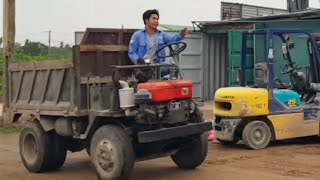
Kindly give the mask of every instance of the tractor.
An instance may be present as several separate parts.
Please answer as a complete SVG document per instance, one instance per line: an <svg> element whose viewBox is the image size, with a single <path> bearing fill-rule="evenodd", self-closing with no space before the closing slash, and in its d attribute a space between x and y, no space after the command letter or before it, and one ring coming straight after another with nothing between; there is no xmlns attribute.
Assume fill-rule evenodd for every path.
<svg viewBox="0 0 320 180"><path fill-rule="evenodd" d="M153 64L149 59L145 59L145 64L137 65L132 65L125 55L125 46L132 34L133 30L95 29L88 29L81 44L74 46L73 62L43 62L35 64L19 63L11 64L9 72L11 80L8 85L12 93L9 100L10 110L14 123L22 114L30 116L20 135L19 145L22 162L27 170L34 173L44 172L60 168L65 162L67 151L76 152L86 149L99 179L129 179L135 162L162 157L169 156L177 166L183 169L195 169L203 163L206 157L208 149L207 132L212 129L212 123L204 121L203 117L198 105L192 98L193 83L189 80L183 79L180 72L178 64L174 61L177 57L188 45L183 42L177 42L163 46L157 53L164 49L169 49L168 57L173 57L170 64ZM138 82L133 73L137 68L148 75L148 81L142 83ZM165 66L169 68L171 73L166 77L160 77L158 72ZM120 42L124 45L116 44Z"/></svg>

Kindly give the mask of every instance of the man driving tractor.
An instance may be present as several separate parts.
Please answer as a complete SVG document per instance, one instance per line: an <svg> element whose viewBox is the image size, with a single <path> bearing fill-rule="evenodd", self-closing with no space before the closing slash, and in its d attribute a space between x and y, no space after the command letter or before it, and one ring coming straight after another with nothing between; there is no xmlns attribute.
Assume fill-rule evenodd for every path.
<svg viewBox="0 0 320 180"><path fill-rule="evenodd" d="M157 29L159 22L159 14L158 10L154 9L152 10L148 10L143 13L143 21L145 25L145 28L134 33L131 38L129 45L129 49L128 54L131 61L135 64L144 64L146 60L152 63L165 64L165 52L162 47L170 43L181 41L189 32L187 28L185 28L179 33L172 37L165 33ZM139 70L135 70L135 76L139 82L145 82L149 79ZM161 67L161 77L168 75L170 71L168 67Z"/></svg>

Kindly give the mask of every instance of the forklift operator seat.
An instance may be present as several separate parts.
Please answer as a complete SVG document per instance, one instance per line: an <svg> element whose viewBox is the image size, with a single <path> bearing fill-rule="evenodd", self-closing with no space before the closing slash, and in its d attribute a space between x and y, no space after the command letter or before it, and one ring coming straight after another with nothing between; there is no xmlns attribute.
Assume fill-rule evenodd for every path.
<svg viewBox="0 0 320 180"><path fill-rule="evenodd" d="M254 66L254 87L261 88L267 88L268 86L268 77L269 79L267 63L263 62L265 63L256 63ZM283 83L279 78L274 78L272 82L273 83L273 87L279 89L287 89L291 86L284 84Z"/></svg>
<svg viewBox="0 0 320 180"><path fill-rule="evenodd" d="M308 83L307 78L304 72L298 71L294 71L291 76L293 81L293 89L299 93L303 93L306 92L306 91L309 86L309 81Z"/></svg>

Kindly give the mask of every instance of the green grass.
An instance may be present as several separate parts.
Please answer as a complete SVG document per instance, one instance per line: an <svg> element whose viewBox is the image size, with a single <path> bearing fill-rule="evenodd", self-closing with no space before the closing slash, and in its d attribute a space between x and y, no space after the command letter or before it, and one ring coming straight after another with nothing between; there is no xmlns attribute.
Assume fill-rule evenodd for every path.
<svg viewBox="0 0 320 180"><path fill-rule="evenodd" d="M1 127L0 130L0 134L11 134L20 133L22 129L22 126L16 126L10 125L12 126L5 127Z"/></svg>

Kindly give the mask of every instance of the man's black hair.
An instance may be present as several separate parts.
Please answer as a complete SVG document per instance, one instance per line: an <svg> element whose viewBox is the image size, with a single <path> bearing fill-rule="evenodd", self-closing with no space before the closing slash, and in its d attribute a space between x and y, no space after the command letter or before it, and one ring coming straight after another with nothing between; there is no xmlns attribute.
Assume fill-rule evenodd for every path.
<svg viewBox="0 0 320 180"><path fill-rule="evenodd" d="M149 20L149 18L150 18L152 14L156 14L159 18L159 13L157 9L151 9L153 10L148 10L143 13L143 21L145 25L146 25L146 24L145 20Z"/></svg>

